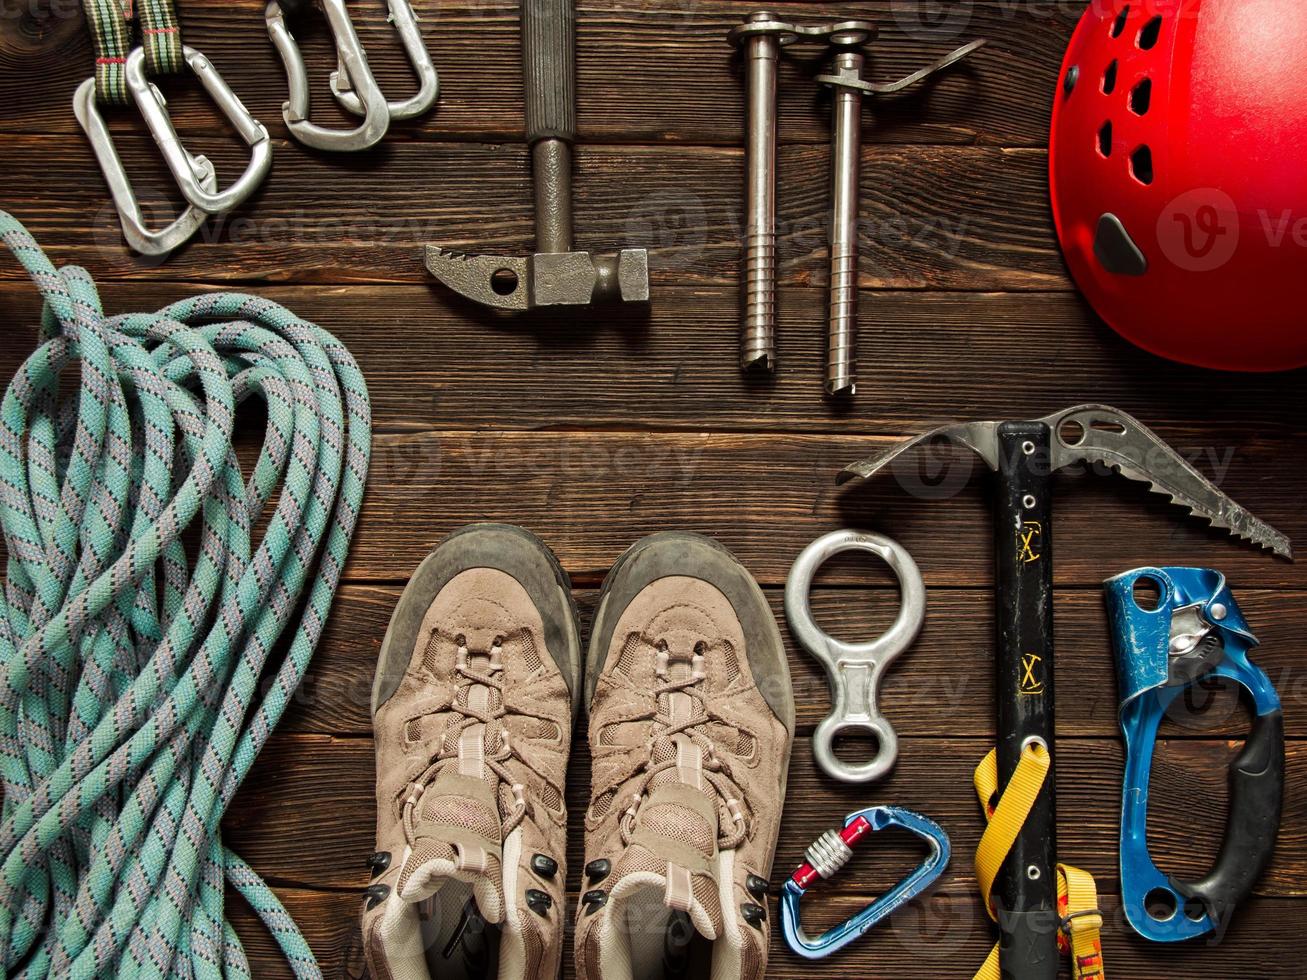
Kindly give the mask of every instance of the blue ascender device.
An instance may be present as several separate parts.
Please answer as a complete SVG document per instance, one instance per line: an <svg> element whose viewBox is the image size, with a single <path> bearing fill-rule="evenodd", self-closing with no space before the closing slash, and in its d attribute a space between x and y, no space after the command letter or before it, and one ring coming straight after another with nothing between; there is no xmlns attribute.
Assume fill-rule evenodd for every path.
<svg viewBox="0 0 1307 980"><path fill-rule="evenodd" d="M1271 859L1279 826L1284 785L1284 735L1280 699L1266 674L1249 660L1249 650L1258 644L1221 573L1207 568L1145 567L1108 579L1105 590L1120 690L1119 718L1126 750L1120 834L1120 872L1123 903L1128 922L1142 937L1159 942L1181 941L1217 931L1251 890ZM1146 821L1154 746L1161 720L1185 689L1205 678L1224 678L1242 687L1250 697L1255 718L1246 742L1230 769L1229 816L1223 841L1213 868L1199 881L1182 881L1159 870L1148 851Z"/></svg>

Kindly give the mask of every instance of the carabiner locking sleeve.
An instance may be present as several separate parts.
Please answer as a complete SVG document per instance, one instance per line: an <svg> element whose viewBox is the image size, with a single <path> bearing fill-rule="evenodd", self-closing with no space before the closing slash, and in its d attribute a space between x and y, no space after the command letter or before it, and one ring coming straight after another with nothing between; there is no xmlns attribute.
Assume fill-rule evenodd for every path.
<svg viewBox="0 0 1307 980"><path fill-rule="evenodd" d="M1285 760L1282 709L1268 676L1248 659L1248 651L1257 644L1222 574L1209 568L1140 568L1106 581L1105 590L1115 649L1121 698L1119 718L1126 747L1120 838L1120 872L1123 905L1130 925L1142 936L1156 942L1180 941L1216 931L1250 892L1272 857L1281 814ZM1200 677L1227 677L1250 694L1256 717L1243 749L1230 766L1229 822L1214 867L1199 881L1185 882L1162 872L1150 857L1147 835L1149 780L1159 723L1179 695ZM1155 584L1161 597L1156 608L1145 608L1135 599L1135 587L1141 580Z"/></svg>
<svg viewBox="0 0 1307 980"><path fill-rule="evenodd" d="M212 181L206 186L193 166L196 159L182 145L169 115L163 95L145 75L145 48L137 48L127 58L125 69L127 85L182 194L191 205L209 214L220 213L238 207L259 187L271 167L272 147L268 132L250 113L207 58L193 47L184 46L183 58L205 90L251 149L251 159L241 177L225 190L217 192Z"/></svg>
<svg viewBox="0 0 1307 980"><path fill-rule="evenodd" d="M806 863L799 867L785 885L779 900L782 930L785 940L794 953L808 959L819 959L830 955L850 944L925 890L939 878L947 867L950 855L949 839L943 829L933 821L915 812L897 807L879 806L850 814L841 830L829 830L808 849ZM851 859L854 849L868 834L890 826L903 827L930 844L931 853L914 871L888 892L842 924L811 940L804 932L801 923L801 899L817 880L831 878Z"/></svg>
<svg viewBox="0 0 1307 980"><path fill-rule="evenodd" d="M435 103L439 92L437 72L422 37L416 14L408 0L388 0L389 19L399 34L401 42L420 83L418 92L407 100L387 102L391 120L405 120L423 114ZM348 111L355 115L364 115L366 110L363 102L356 91L346 65L341 58L338 69L330 75L330 87L338 102Z"/></svg>
<svg viewBox="0 0 1307 980"><path fill-rule="evenodd" d="M350 86L358 99L364 121L352 130L335 130L309 121L310 93L306 67L298 45L287 27L282 2L271 0L264 11L268 33L282 61L288 77L289 98L283 105L283 117L291 135L306 145L319 150L343 152L363 150L378 143L388 130L391 117L389 106L370 69L366 57L343 0L319 0L333 35L339 64L337 71L349 79Z"/></svg>

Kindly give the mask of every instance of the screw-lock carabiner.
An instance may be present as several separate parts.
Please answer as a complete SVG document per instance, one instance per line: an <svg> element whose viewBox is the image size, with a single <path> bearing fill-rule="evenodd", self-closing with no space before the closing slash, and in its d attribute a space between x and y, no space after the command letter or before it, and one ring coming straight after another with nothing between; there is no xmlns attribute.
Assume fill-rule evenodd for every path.
<svg viewBox="0 0 1307 980"><path fill-rule="evenodd" d="M182 194L191 205L209 214L227 211L237 207L255 191L269 172L272 160L272 146L268 131L255 119L205 56L191 46L183 46L183 58L205 90L251 149L251 159L241 177L225 190L218 192L211 181L207 186L201 181L194 165L195 159L182 145L168 113L164 96L145 74L146 51L137 47L127 58L125 69L126 83Z"/></svg>
<svg viewBox="0 0 1307 980"><path fill-rule="evenodd" d="M435 102L439 94L438 74L423 39L416 14L408 0L388 0L389 20L396 28L407 56L419 80L419 91L407 100L387 102L391 120L405 120L424 114ZM357 92L346 65L341 58L338 69L330 75L330 87L338 102L348 111L356 115L365 115L365 107Z"/></svg>
<svg viewBox="0 0 1307 980"><path fill-rule="evenodd" d="M343 74L359 102L363 122L352 130L331 129L309 121L310 93L306 67L298 45L287 27L282 2L270 0L265 10L265 19L269 36L278 52L287 73L290 97L283 105L283 117L292 136L309 147L326 151L348 152L366 149L378 143L388 130L391 117L390 108L374 77L343 0L318 0L333 34L338 59L337 75Z"/></svg>
<svg viewBox="0 0 1307 980"><path fill-rule="evenodd" d="M946 869L950 855L950 842L944 830L933 821L915 812L898 807L878 806L850 814L841 831L829 830L808 849L805 862L786 883L779 900L782 929L785 940L794 953L808 959L819 959L830 955L850 944L930 886ZM855 847L869 834L890 826L902 827L922 838L930 845L931 853L914 871L891 890L843 923L812 940L803 932L800 915L800 903L809 888L818 880L833 877L851 858Z"/></svg>

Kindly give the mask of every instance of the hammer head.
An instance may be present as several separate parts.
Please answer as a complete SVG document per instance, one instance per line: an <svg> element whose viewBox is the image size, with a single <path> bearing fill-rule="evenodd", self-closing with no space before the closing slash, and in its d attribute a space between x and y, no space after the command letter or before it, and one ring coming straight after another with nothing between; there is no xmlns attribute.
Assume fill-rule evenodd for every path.
<svg viewBox="0 0 1307 980"><path fill-rule="evenodd" d="M1099 464L1131 480L1147 483L1152 491L1169 496L1172 502L1209 521L1212 525L1288 559L1293 559L1289 538L1245 510L1201 474L1180 455L1135 418L1110 406L1087 404L1065 409L1037 421L1050 428L1050 470L1054 471L1078 464ZM847 466L837 477L840 484L854 478L869 479L911 448L943 438L971 449L995 472L1000 468L998 420L945 425L903 442L882 453Z"/></svg>
<svg viewBox="0 0 1307 980"><path fill-rule="evenodd" d="M649 297L648 261L646 249L623 249L615 256L596 257L585 251L538 253L525 257L505 257L489 255L469 255L432 245L427 247L426 266L437 279L460 294L483 305L509 310L524 310L540 306L585 305L600 301L647 302Z"/></svg>

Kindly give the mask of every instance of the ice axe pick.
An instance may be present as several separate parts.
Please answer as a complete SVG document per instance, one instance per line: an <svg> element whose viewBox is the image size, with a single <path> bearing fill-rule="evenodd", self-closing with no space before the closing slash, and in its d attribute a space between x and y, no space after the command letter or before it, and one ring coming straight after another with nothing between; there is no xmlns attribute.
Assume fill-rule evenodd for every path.
<svg viewBox="0 0 1307 980"><path fill-rule="evenodd" d="M983 421L945 425L845 468L838 481L872 477L913 447L943 438L975 451L996 474L995 525L996 577L996 685L999 786L1007 786L1027 743L1041 744L1052 755L1054 741L1053 690L1053 588L1051 494L1053 473L1076 464L1103 467L1143 483L1221 529L1291 560L1290 540L1234 502L1138 420L1110 406L1086 404L1030 421ZM1056 980L1059 964L1053 775L1051 770L996 879L1001 969L1005 980Z"/></svg>

